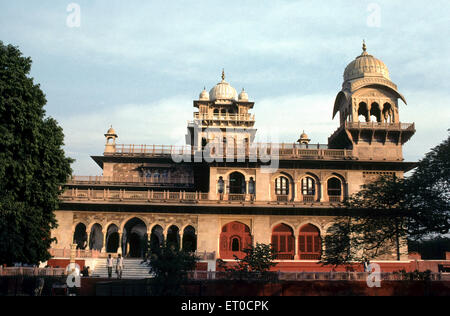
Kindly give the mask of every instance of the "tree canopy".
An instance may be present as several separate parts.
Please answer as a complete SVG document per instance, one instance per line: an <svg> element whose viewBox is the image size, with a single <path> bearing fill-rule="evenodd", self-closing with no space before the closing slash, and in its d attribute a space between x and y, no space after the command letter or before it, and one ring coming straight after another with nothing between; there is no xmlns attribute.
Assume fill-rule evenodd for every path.
<svg viewBox="0 0 450 316"><path fill-rule="evenodd" d="M32 62L30 57L23 57L19 49L11 45L4 45L0 40L0 264L10 264L17 262L35 264L50 258L48 250L52 242L51 230L57 226L54 211L57 208L61 185L66 182L71 173L70 164L74 161L66 156L63 150L64 136L62 129L53 118L45 116L45 110L46 98L39 85L34 83L33 78L29 77Z"/></svg>
<svg viewBox="0 0 450 316"><path fill-rule="evenodd" d="M436 147L420 161L410 177L405 178L389 177L382 177L363 186L361 190L350 197L344 203L347 215L336 218L325 239L325 249L322 259L322 263L337 265L357 261L369 260L388 253L395 249L396 257L400 261L402 249L407 246L407 240L418 240L431 236L448 233L450 229L450 156L449 137Z"/></svg>

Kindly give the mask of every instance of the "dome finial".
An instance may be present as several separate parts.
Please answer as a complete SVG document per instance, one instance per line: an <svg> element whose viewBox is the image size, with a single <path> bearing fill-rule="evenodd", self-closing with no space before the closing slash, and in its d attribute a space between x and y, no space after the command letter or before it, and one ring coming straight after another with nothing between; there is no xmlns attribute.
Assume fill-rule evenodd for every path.
<svg viewBox="0 0 450 316"><path fill-rule="evenodd" d="M222 79L224 82L225 78L225 73L223 68L222 73Z"/></svg>
<svg viewBox="0 0 450 316"><path fill-rule="evenodd" d="M367 51L367 47L364 38L363 40L363 47L362 45L363 52L366 52Z"/></svg>

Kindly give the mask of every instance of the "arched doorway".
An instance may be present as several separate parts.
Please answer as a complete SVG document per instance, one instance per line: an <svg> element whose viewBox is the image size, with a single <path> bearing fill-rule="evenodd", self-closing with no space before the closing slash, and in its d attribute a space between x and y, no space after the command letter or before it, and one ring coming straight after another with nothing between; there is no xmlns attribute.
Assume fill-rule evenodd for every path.
<svg viewBox="0 0 450 316"><path fill-rule="evenodd" d="M252 237L250 233L250 228L246 225L239 222L235 221L227 224L223 226L222 231L220 237L220 257L223 259L234 259L234 255L238 256L239 258L243 258L246 254L242 251L252 245Z"/></svg>
<svg viewBox="0 0 450 316"><path fill-rule="evenodd" d="M176 248L177 249L179 249L180 245L180 240L179 229L177 226L173 225L171 226L170 226L167 232L167 242L168 246L172 246Z"/></svg>
<svg viewBox="0 0 450 316"><path fill-rule="evenodd" d="M280 224L275 226L272 233L272 246L277 255L277 259L284 260L293 260L295 253L294 245L295 241L294 234L292 228L285 224Z"/></svg>
<svg viewBox="0 0 450 316"><path fill-rule="evenodd" d="M195 229L191 226L187 226L184 230L183 235L183 242L182 249L189 252L195 252L197 249L197 237L195 233Z"/></svg>
<svg viewBox="0 0 450 316"><path fill-rule="evenodd" d="M106 245L106 252L111 253L117 253L117 251L119 247L119 237L118 228L115 224L111 224L108 228L107 230Z"/></svg>
<svg viewBox="0 0 450 316"><path fill-rule="evenodd" d="M153 252L157 252L160 248L164 241L163 228L159 225L153 226L150 238L150 251Z"/></svg>
<svg viewBox="0 0 450 316"><path fill-rule="evenodd" d="M101 251L103 246L103 234L101 225L96 223L91 228L90 236L89 241L89 248L90 250L94 250Z"/></svg>
<svg viewBox="0 0 450 316"><path fill-rule="evenodd" d="M321 256L321 240L320 233L319 229L315 226L311 224L307 224L300 228L299 237L299 256L300 260L320 260Z"/></svg>
<svg viewBox="0 0 450 316"><path fill-rule="evenodd" d="M147 251L147 239L148 241L147 232L147 228L144 222L140 219L136 218L132 218L124 225L123 242L125 245L125 249L121 249L124 256L135 258L144 257Z"/></svg>
<svg viewBox="0 0 450 316"><path fill-rule="evenodd" d="M87 237L86 226L82 223L80 223L76 226L73 238L73 243L77 245L76 249L80 249L82 250L86 249L87 245Z"/></svg>

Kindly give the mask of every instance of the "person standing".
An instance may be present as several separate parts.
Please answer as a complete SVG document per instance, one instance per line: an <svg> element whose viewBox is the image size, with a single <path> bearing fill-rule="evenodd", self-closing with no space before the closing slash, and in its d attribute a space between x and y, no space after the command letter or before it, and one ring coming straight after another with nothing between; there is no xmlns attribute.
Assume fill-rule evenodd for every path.
<svg viewBox="0 0 450 316"><path fill-rule="evenodd" d="M112 277L113 261L113 257L112 259L111 254L109 254L107 260L107 266L108 274L108 278L111 278Z"/></svg>
<svg viewBox="0 0 450 316"><path fill-rule="evenodd" d="M121 255L122 254L119 254L116 263L116 271L118 279L120 279L122 278L122 274L124 266L123 263L123 259Z"/></svg>

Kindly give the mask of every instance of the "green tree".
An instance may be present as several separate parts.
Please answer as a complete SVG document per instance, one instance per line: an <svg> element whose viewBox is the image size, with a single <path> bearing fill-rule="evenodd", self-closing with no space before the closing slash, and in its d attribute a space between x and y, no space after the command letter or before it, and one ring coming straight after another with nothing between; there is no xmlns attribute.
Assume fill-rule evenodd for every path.
<svg viewBox="0 0 450 316"><path fill-rule="evenodd" d="M0 263L5 264L19 262L35 264L50 258L48 250L52 242L51 231L57 225L54 212L58 204L58 197L61 192L60 186L65 183L71 173L70 164L74 161L66 157L62 148L64 137L62 130L54 119L45 116L44 106L46 102L45 96L38 84L34 84L33 79L29 77L32 62L30 58L23 57L18 48L10 45L6 46L0 41Z"/></svg>
<svg viewBox="0 0 450 316"><path fill-rule="evenodd" d="M400 260L401 249L405 244L408 233L408 220L405 209L405 187L404 180L393 177L381 177L377 180L364 185L360 191L348 198L344 203L344 208L349 216L337 217L325 239L325 249L322 261L330 264L337 265L354 261L365 261L387 253L391 253L394 246L397 260Z"/></svg>
<svg viewBox="0 0 450 316"><path fill-rule="evenodd" d="M183 294L182 287L181 287L187 280L188 272L195 270L198 258L194 253L182 250L180 250L172 244L166 242L161 247L154 249L149 257L150 259L150 273L155 275L152 281L152 294L159 296L174 296Z"/></svg>
<svg viewBox="0 0 450 316"><path fill-rule="evenodd" d="M372 259L383 254L392 252L392 247L395 246L396 257L400 261L401 248L406 245L407 240L419 240L424 237L448 233L450 229L450 155L449 138L436 147L421 160L410 177L403 179L392 177L382 177L371 183L364 185L360 191L350 197L344 204L345 216L336 217L334 225L330 229L330 233L325 239L325 250L322 259L323 263L336 265L348 263L352 261L363 261Z"/></svg>
<svg viewBox="0 0 450 316"><path fill-rule="evenodd" d="M411 177L406 180L407 190L406 189L408 206L412 211L409 222L409 231L411 239L417 240L442 234L447 234L450 230L450 135L442 143L431 150L418 164Z"/></svg>
<svg viewBox="0 0 450 316"><path fill-rule="evenodd" d="M234 255L237 265L235 266L229 266L223 261L219 261L219 265L227 271L234 272L232 271L249 272L257 272L264 273L270 270L271 267L275 267L277 263L273 261L276 259L276 253L273 248L271 244L256 243L256 247L252 245L242 251L246 254L243 258L239 258L238 256Z"/></svg>

